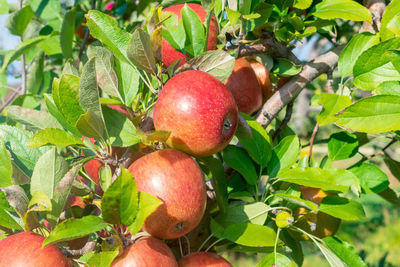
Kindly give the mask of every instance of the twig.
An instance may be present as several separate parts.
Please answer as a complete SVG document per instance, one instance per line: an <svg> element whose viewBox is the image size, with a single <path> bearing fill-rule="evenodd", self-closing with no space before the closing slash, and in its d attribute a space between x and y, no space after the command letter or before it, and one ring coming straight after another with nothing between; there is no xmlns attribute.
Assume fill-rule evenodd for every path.
<svg viewBox="0 0 400 267"><path fill-rule="evenodd" d="M114 182L121 173L121 167L128 168L133 161L134 159L135 152L133 151L128 147L125 151L123 155L118 161L117 167L113 175L111 183L112 182Z"/></svg>
<svg viewBox="0 0 400 267"><path fill-rule="evenodd" d="M21 61L22 75L21 80L22 78L21 87L21 94L26 94L26 69L25 60L25 56L23 53L21 56ZM23 5L23 0L19 0L19 8L22 9ZM21 35L21 37L21 43L23 40Z"/></svg>
<svg viewBox="0 0 400 267"><path fill-rule="evenodd" d="M369 10L372 16L372 23L365 21L362 26L360 31L363 32L368 32L375 33L379 32L381 21L382 16L385 10L386 5L386 1L384 0L364 0L364 4Z"/></svg>
<svg viewBox="0 0 400 267"><path fill-rule="evenodd" d="M286 109L286 113L285 116L283 120L272 136L272 139L275 139L284 128L290 120L292 115L293 107L293 101L292 101L287 105Z"/></svg>
<svg viewBox="0 0 400 267"><path fill-rule="evenodd" d="M325 89L327 93L332 94L334 93L333 86L333 69L330 69L327 73L327 78L326 87Z"/></svg>
<svg viewBox="0 0 400 267"><path fill-rule="evenodd" d="M86 43L89 37L89 30L86 26L86 29L84 37L81 44L78 57L75 64L78 69L81 59L81 58L83 54L84 49L86 45ZM92 10L94 10L96 7L96 0L92 0L91 9Z"/></svg>
<svg viewBox="0 0 400 267"><path fill-rule="evenodd" d="M310 141L309 154L309 161L310 161L312 156L313 150L313 145L315 137L319 127L319 125L320 124L316 123L314 128L313 131Z"/></svg>
<svg viewBox="0 0 400 267"><path fill-rule="evenodd" d="M85 245L82 249L72 250L63 250L64 254L66 254L67 257L74 257L83 255L90 252L94 251L94 250L96 246L96 242L94 241L90 241L85 244Z"/></svg>
<svg viewBox="0 0 400 267"><path fill-rule="evenodd" d="M12 102L15 98L19 96L19 92L18 91L14 91L12 95L6 100L0 108L0 113Z"/></svg>
<svg viewBox="0 0 400 267"><path fill-rule="evenodd" d="M373 154L367 157L363 155L363 158L359 160L359 161L352 165L353 166L348 167L348 169L356 165L371 159L381 154L384 154L387 149L392 145L398 141L396 137L395 137L386 145L380 150L379 150Z"/></svg>

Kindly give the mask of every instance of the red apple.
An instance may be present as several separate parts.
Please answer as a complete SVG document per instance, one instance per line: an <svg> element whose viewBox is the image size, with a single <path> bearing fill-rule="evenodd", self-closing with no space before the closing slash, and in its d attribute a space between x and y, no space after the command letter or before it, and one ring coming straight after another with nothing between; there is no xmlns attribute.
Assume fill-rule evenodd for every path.
<svg viewBox="0 0 400 267"><path fill-rule="evenodd" d="M153 237L143 237L138 240L132 245L125 249L122 255L116 258L111 265L113 267L125 267L129 266L136 267L178 267L177 262L172 252L168 246L163 242Z"/></svg>
<svg viewBox="0 0 400 267"><path fill-rule="evenodd" d="M24 232L12 235L0 241L0 266L19 267L19 266L28 267L61 267L72 266L71 262L63 255L59 248L54 245L49 245L42 249L42 244L45 238L37 234L30 232Z"/></svg>
<svg viewBox="0 0 400 267"><path fill-rule="evenodd" d="M82 208L80 209L84 209L85 208L85 204L81 198L75 195L71 194L71 196L70 194L67 200L68 203L65 208L68 208L68 204L71 208L72 207L76 206Z"/></svg>
<svg viewBox="0 0 400 267"><path fill-rule="evenodd" d="M165 66L168 67L177 60L180 59L179 67L186 62L185 57L182 53L177 51L167 42L164 39L162 45L162 60ZM210 22L209 35L208 37L207 50L216 50L218 31L218 26L216 18L212 15ZM201 22L204 23L206 18L207 13L200 4L189 3L188 6L190 8L197 14ZM163 12L170 12L174 13L177 17L178 21L182 18L181 11L185 4L174 5L163 9Z"/></svg>
<svg viewBox="0 0 400 267"><path fill-rule="evenodd" d="M247 114L251 114L258 110L262 106L263 95L262 90L257 79L257 77L250 64L245 58L240 58L235 60L234 68L232 73L225 83L225 85L231 92L235 100L238 107L239 111Z"/></svg>
<svg viewBox="0 0 400 267"><path fill-rule="evenodd" d="M214 253L202 252L196 252L198 253L193 253L186 256L179 260L179 267L232 267L232 265L222 257Z"/></svg>
<svg viewBox="0 0 400 267"><path fill-rule="evenodd" d="M252 58L246 58L246 59L250 64L252 68L256 75L258 81L263 93L263 99L265 100L272 96L274 92L272 83L271 83L269 75L269 71L263 64Z"/></svg>
<svg viewBox="0 0 400 267"><path fill-rule="evenodd" d="M148 154L135 161L128 169L132 174L136 182L138 191L149 193L163 201L162 205L145 220L143 230L160 239L173 239L185 235L199 224L206 208L206 191L204 179L201 169L198 165L191 157L184 153L173 149L164 149Z"/></svg>
<svg viewBox="0 0 400 267"><path fill-rule="evenodd" d="M178 74L169 80L165 85L161 92L154 109L154 115L153 119L156 130L162 130L169 131L172 133L166 143L175 148L195 156L207 156L218 152L225 148L233 136L237 126L238 118L237 108L234 100L231 94L221 82L213 76L205 72L200 71L190 70Z"/></svg>

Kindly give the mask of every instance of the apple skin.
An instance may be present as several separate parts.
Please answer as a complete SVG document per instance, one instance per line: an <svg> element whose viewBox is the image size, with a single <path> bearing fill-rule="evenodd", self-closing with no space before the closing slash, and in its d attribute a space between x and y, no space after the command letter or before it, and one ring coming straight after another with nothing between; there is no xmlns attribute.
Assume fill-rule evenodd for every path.
<svg viewBox="0 0 400 267"><path fill-rule="evenodd" d="M322 190L318 188L317 188L302 186L299 185L298 188L302 194L303 198L306 200L310 200L317 204L319 206L323 199L324 198L329 195L328 194Z"/></svg>
<svg viewBox="0 0 400 267"><path fill-rule="evenodd" d="M174 239L182 236L194 229L200 222L205 211L206 205L206 190L203 173L198 165L191 157L184 153L173 149L164 149L146 155L135 161L128 169L132 174L136 182L138 191L141 192L147 192L163 201L163 204L158 207L146 220L143 226L143 230L155 237L162 239Z"/></svg>
<svg viewBox="0 0 400 267"><path fill-rule="evenodd" d="M156 130L161 130L170 131L171 134L166 143L174 148L195 156L208 156L223 150L228 144L235 132L238 121L238 112L234 99L231 94L221 82L213 76L205 72L194 70L190 70L178 74L169 80L164 86L155 105L153 121Z"/></svg>
<svg viewBox="0 0 400 267"><path fill-rule="evenodd" d="M178 263L180 267L232 267L232 265L222 257L217 254L213 253L205 252L198 252L196 253L192 253L180 259Z"/></svg>
<svg viewBox="0 0 400 267"><path fill-rule="evenodd" d="M71 263L62 253L59 248L52 244L42 248L42 244L45 238L37 234L30 232L24 232L12 235L0 241L0 266L18 267L22 266L27 267L72 267Z"/></svg>
<svg viewBox="0 0 400 267"><path fill-rule="evenodd" d="M132 245L128 247L124 250L123 254L119 256L115 259L111 265L113 267L125 267L129 266L136 267L178 267L175 257L169 247L163 242L153 237L147 236L139 239Z"/></svg>
<svg viewBox="0 0 400 267"><path fill-rule="evenodd" d="M246 59L250 64L250 65L255 73L263 94L263 99L264 101L271 97L274 92L272 83L271 82L269 76L269 71L263 64L259 62L255 59L248 57L246 57Z"/></svg>
<svg viewBox="0 0 400 267"><path fill-rule="evenodd" d="M180 52L174 49L168 42L163 39L162 46L162 61L165 66L168 67L177 60L180 59L179 66L183 65L186 61L185 56ZM210 22L209 35L208 37L207 50L214 50L217 48L218 24L216 18L212 15ZM188 7L192 9L198 16L201 22L204 23L206 19L207 12L203 8L200 4L187 3ZM185 4L177 4L163 9L163 12L170 12L174 13L177 17L179 22L182 16L181 11Z"/></svg>
<svg viewBox="0 0 400 267"><path fill-rule="evenodd" d="M239 111L250 115L256 111L261 107L263 100L263 95L262 90L257 79L257 77L250 64L245 58L239 58L235 60L234 68L232 73L225 83L225 85L232 94L236 102Z"/></svg>

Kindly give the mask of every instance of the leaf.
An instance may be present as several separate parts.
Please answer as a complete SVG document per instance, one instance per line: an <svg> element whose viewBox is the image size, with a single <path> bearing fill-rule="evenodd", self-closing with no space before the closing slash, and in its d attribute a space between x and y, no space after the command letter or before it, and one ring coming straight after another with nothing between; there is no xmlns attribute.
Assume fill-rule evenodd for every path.
<svg viewBox="0 0 400 267"><path fill-rule="evenodd" d="M276 255L273 253L271 253L266 256L262 258L262 259L257 265L257 267L272 267L276 266L289 267L297 267L297 264L293 261L284 255L279 253L276 254ZM276 258L276 262L275 260Z"/></svg>
<svg viewBox="0 0 400 267"><path fill-rule="evenodd" d="M11 158L6 148L2 139L0 139L0 188L5 187L7 187L13 185L12 176L13 170L11 160Z"/></svg>
<svg viewBox="0 0 400 267"><path fill-rule="evenodd" d="M42 41L43 42L38 43L38 47L44 51L45 53L46 54L50 56L53 55L61 55L62 53L60 41L60 37L58 35L54 34L54 35L49 37Z"/></svg>
<svg viewBox="0 0 400 267"><path fill-rule="evenodd" d="M293 6L294 7L300 9L306 9L310 7L313 1L311 0L295 0L295 2Z"/></svg>
<svg viewBox="0 0 400 267"><path fill-rule="evenodd" d="M382 18L380 30L381 40L385 41L393 37L395 37L395 35L400 36L398 22L400 10L400 2L398 1L391 1L391 2L385 9L385 11ZM397 27L393 27L392 24L397 25Z"/></svg>
<svg viewBox="0 0 400 267"><path fill-rule="evenodd" d="M9 10L9 4L8 6L7 0L0 0L0 15L4 14L8 14Z"/></svg>
<svg viewBox="0 0 400 267"><path fill-rule="evenodd" d="M136 217L133 223L130 225L128 227L129 232L133 235L140 231L147 217L155 211L163 202L157 198L146 192L139 192L139 201L138 212Z"/></svg>
<svg viewBox="0 0 400 267"><path fill-rule="evenodd" d="M41 18L49 21L58 17L60 13L61 7L61 2L58 0L30 0L31 5L37 16Z"/></svg>
<svg viewBox="0 0 400 267"><path fill-rule="evenodd" d="M183 24L183 20L179 20L177 16L174 13L166 11L162 11L164 12L161 12L162 26L163 26L162 31L162 38L163 38L175 49L179 51L180 51L185 48L184 47L186 38L185 30Z"/></svg>
<svg viewBox="0 0 400 267"><path fill-rule="evenodd" d="M359 145L357 135L349 133L345 131L335 133L330 136L328 143L328 151L329 157L332 161L339 160L347 159L353 157L358 151Z"/></svg>
<svg viewBox="0 0 400 267"><path fill-rule="evenodd" d="M186 36L185 45L185 49L190 55L197 56L204 52L205 34L205 30L203 25L196 13L187 5L185 4L181 11L183 24L185 30Z"/></svg>
<svg viewBox="0 0 400 267"><path fill-rule="evenodd" d="M337 196L326 196L322 201L319 207L320 211L330 215L337 218L349 221L355 221L362 220L366 219L365 214L363 208L361 204L353 200L349 200L349 199Z"/></svg>
<svg viewBox="0 0 400 267"><path fill-rule="evenodd" d="M101 208L103 217L105 221L114 224L123 224L128 225L132 224L138 212L138 194L136 184L131 173L125 168L121 168L121 175L112 183L104 194L102 199L102 203Z"/></svg>
<svg viewBox="0 0 400 267"><path fill-rule="evenodd" d="M28 208L29 199L28 198L23 188L17 185L10 185L12 186L5 187L1 189L6 195L7 200L11 207L13 207L15 211L21 219L23 217L26 212Z"/></svg>
<svg viewBox="0 0 400 267"><path fill-rule="evenodd" d="M54 128L45 128L47 129L42 129L36 132L29 140L26 147L35 148L47 145L54 145L58 147L65 147L75 145L84 145L80 138L77 137L66 131L60 129Z"/></svg>
<svg viewBox="0 0 400 267"><path fill-rule="evenodd" d="M11 105L6 108L7 117L13 120L37 129L52 128L57 128L62 129L62 127L55 118L45 111L40 111L32 109L29 109L18 106Z"/></svg>
<svg viewBox="0 0 400 267"><path fill-rule="evenodd" d="M27 143L28 139L32 136L32 132L25 131L18 128L5 125L0 125L0 139L3 139L5 145L7 149L11 154L13 160L13 164L17 165L20 170L29 177L32 175L32 172L37 161L42 154L48 150L48 148L34 149L27 148Z"/></svg>
<svg viewBox="0 0 400 267"><path fill-rule="evenodd" d="M268 217L268 212L271 210L269 206L262 202L257 202L249 204L237 204L233 203L228 206L227 210L225 215L220 214L216 219L221 225L225 227L232 224L239 223L250 222L254 224L263 225Z"/></svg>
<svg viewBox="0 0 400 267"><path fill-rule="evenodd" d="M388 178L386 174L377 166L373 164L366 162L362 162L349 169L360 181L361 186L365 193L379 193L383 191L388 188L389 184Z"/></svg>
<svg viewBox="0 0 400 267"><path fill-rule="evenodd" d="M62 24L60 35L60 40L61 48L64 58L68 58L72 57L73 39L75 30L75 24L76 8L74 7L65 14L64 17Z"/></svg>
<svg viewBox="0 0 400 267"><path fill-rule="evenodd" d="M95 253L91 256L87 262L89 266L111 266L113 261L119 254L119 250L114 250L112 251L103 251L99 253Z"/></svg>
<svg viewBox="0 0 400 267"><path fill-rule="evenodd" d="M127 49L129 41L131 37L129 33L119 28L119 27L115 19L99 11L95 10L90 10L86 16L87 21L87 25L90 31L91 35L95 38L99 40L119 59L127 63L130 62L126 54Z"/></svg>
<svg viewBox="0 0 400 267"><path fill-rule="evenodd" d="M233 10L229 8L225 8L226 13L229 21L232 26L236 25L237 23L238 25L238 20L240 19L241 13L237 11Z"/></svg>
<svg viewBox="0 0 400 267"><path fill-rule="evenodd" d="M31 94L36 94L39 92L43 78L44 66L44 53L40 51L31 66L27 80L27 84L26 85L28 92L33 93Z"/></svg>
<svg viewBox="0 0 400 267"><path fill-rule="evenodd" d="M323 239L323 240L329 249L333 251L343 262L347 264L347 266L361 267L365 267L367 266L363 261L358 254L358 252L347 242L341 240L336 237L331 236Z"/></svg>
<svg viewBox="0 0 400 267"><path fill-rule="evenodd" d="M293 195L277 192L273 194L275 196L292 203L306 208L310 210L317 211L318 209L317 205L313 202L308 200L305 200L299 197Z"/></svg>
<svg viewBox="0 0 400 267"><path fill-rule="evenodd" d="M147 72L152 73L156 76L156 69L155 60L150 37L148 33L144 32L141 28L137 28L134 32L128 46L127 51L127 56L135 66Z"/></svg>
<svg viewBox="0 0 400 267"><path fill-rule="evenodd" d="M385 190L379 193L378 194L384 199L390 203L398 207L400 207L400 197L398 192L389 187Z"/></svg>
<svg viewBox="0 0 400 267"><path fill-rule="evenodd" d="M248 152L252 159L261 166L261 168L266 167L271 157L272 149L271 144L271 140L266 130L252 117L246 114L242 114L250 128L252 134L251 136L241 135L236 134L240 142L243 146Z"/></svg>
<svg viewBox="0 0 400 267"><path fill-rule="evenodd" d="M282 139L278 145L273 148L271 159L268 165L268 173L270 177L275 177L280 172L292 166L297 160L299 156L300 150L300 143L299 138L295 135L291 135Z"/></svg>
<svg viewBox="0 0 400 267"><path fill-rule="evenodd" d="M62 75L67 74L71 74L79 77L80 75L80 73L76 66L75 66L73 61L71 57L70 59L67 59L67 60L63 67L62 71Z"/></svg>
<svg viewBox="0 0 400 267"><path fill-rule="evenodd" d="M328 262L331 266L340 267L346 267L346 265L342 262L340 258L334 254L331 250L329 250L323 242L314 238L309 234L305 232L302 232L305 234L309 236L311 240L315 243Z"/></svg>
<svg viewBox="0 0 400 267"><path fill-rule="evenodd" d="M356 102L345 110L342 114L338 115L337 124L352 130L357 131L371 133L380 133L400 129L400 96L377 95L375 96L364 98Z"/></svg>
<svg viewBox="0 0 400 267"><path fill-rule="evenodd" d="M107 107L103 107L103 113L107 130L110 138L109 139L112 146L127 147L138 143L142 140L136 135L136 129L132 122L123 114L117 111Z"/></svg>
<svg viewBox="0 0 400 267"><path fill-rule="evenodd" d="M264 247L273 246L276 238L276 234L274 230L266 226L249 223L236 223L230 225L223 229L222 237L240 245L256 247Z"/></svg>
<svg viewBox="0 0 400 267"><path fill-rule="evenodd" d="M32 195L31 199L29 202L28 206L28 210L25 214L23 218L24 226L25 231L31 231L36 228L40 227L40 225L37 216L37 212L46 213L52 210L51 200L45 194L40 191L35 191Z"/></svg>
<svg viewBox="0 0 400 267"><path fill-rule="evenodd" d="M30 5L27 5L22 8L10 14L7 19L5 25L11 34L22 36L29 23L32 19L34 15L34 13Z"/></svg>
<svg viewBox="0 0 400 267"><path fill-rule="evenodd" d="M130 107L132 104L139 90L141 84L140 79L139 73L137 69L131 65L123 62L115 58L115 68L117 75L122 101L126 106Z"/></svg>
<svg viewBox="0 0 400 267"><path fill-rule="evenodd" d="M73 240L90 234L103 229L107 226L100 217L89 215L79 219L75 218L71 218L67 219L56 226L54 230L50 232L49 236L45 239L43 243L43 247L53 243L71 240Z"/></svg>
<svg viewBox="0 0 400 267"><path fill-rule="evenodd" d="M6 193L0 190L0 226L10 229L24 230L23 229L18 221L18 218L11 213L15 212L14 208L10 205L6 197Z"/></svg>
<svg viewBox="0 0 400 267"><path fill-rule="evenodd" d="M233 70L235 59L230 55L226 52L222 50L211 50L213 51L208 51L194 58L187 63L194 69L202 71L207 72L215 77L222 82L225 82L231 74Z"/></svg>
<svg viewBox="0 0 400 267"><path fill-rule="evenodd" d="M397 161L393 159L386 154L385 153L384 161L386 165L389 169L392 174L396 179L400 181L400 162Z"/></svg>
<svg viewBox="0 0 400 267"><path fill-rule="evenodd" d="M51 199L53 198L55 190L58 184L67 172L68 170L68 164L63 157L58 154L56 148L52 148L41 156L36 164L32 175L31 182L31 186L30 191L32 195L36 191L40 191L42 192Z"/></svg>
<svg viewBox="0 0 400 267"><path fill-rule="evenodd" d="M362 191L361 190L360 182L358 178L351 172L349 170L332 168L326 168L325 166L325 170L326 170L335 177L337 186L343 186L347 188L351 187L353 190L356 194L355 189L358 192Z"/></svg>
<svg viewBox="0 0 400 267"><path fill-rule="evenodd" d="M307 167L303 168L297 168L289 169L280 173L279 178L280 181L283 181L310 187L320 188L323 190L335 190L345 192L348 190L348 187L340 185L338 185L336 180L333 174L332 174L327 170L322 169L315 167Z"/></svg>
<svg viewBox="0 0 400 267"><path fill-rule="evenodd" d="M284 76L288 77L289 76L293 76L297 74L302 70L302 66L300 65L296 65L289 61L289 60L282 58L277 58L271 71L279 75L280 76Z"/></svg>
<svg viewBox="0 0 400 267"><path fill-rule="evenodd" d="M335 114L336 114L352 104L351 101L350 97L342 95L323 93L322 94L318 102L319 105L320 103L323 107L320 113L317 117L317 121L320 126L323 126L327 124L334 123L336 120Z"/></svg>
<svg viewBox="0 0 400 267"><path fill-rule="evenodd" d="M371 15L368 9L355 1L349 0L325 0L315 6L315 10L312 14L317 17L323 19L333 19L340 18L345 20L362 21L366 21L371 22Z"/></svg>
<svg viewBox="0 0 400 267"><path fill-rule="evenodd" d="M227 165L236 170L243 176L247 183L251 185L255 185L259 178L253 163L245 151L241 148L232 145L228 145L222 152L223 159Z"/></svg>

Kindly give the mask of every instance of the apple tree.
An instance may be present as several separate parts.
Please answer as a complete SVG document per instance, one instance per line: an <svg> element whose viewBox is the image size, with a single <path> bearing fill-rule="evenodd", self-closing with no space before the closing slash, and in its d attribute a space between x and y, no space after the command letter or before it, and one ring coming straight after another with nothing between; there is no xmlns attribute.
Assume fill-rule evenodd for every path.
<svg viewBox="0 0 400 267"><path fill-rule="evenodd" d="M331 266L367 266L351 243L336 236L342 222L363 222L367 217L359 198L366 194L374 194L398 207L400 203L398 191L390 187L388 177L375 160L380 157L398 180L400 164L391 149L397 145L400 135L400 1L368 0L286 0L234 0L92 1L20 0L17 5L0 0L0 12L7 15L6 26L9 32L22 40L14 50L0 51L0 94L2 98L0 136L0 265L22 263L26 266L134 266L232 266L227 256L234 252L248 257L259 255L257 266L303 266L305 243L313 243ZM293 122L292 113L302 114L313 123L304 135ZM306 88L312 91L312 98L304 102L298 96ZM15 61L20 61L23 72L16 74L10 71ZM305 55L296 51L301 43L312 49ZM21 84L14 88L8 81L14 75ZM366 155L362 147L373 145L373 149ZM317 109L318 113L299 112L311 108ZM327 138L318 138L318 132L327 133ZM313 153L317 144L324 152Z"/></svg>

